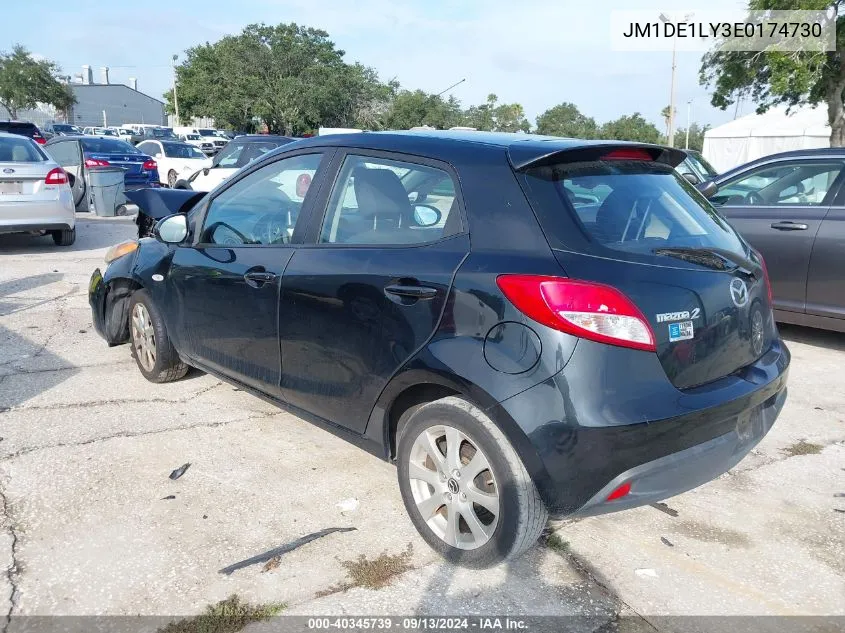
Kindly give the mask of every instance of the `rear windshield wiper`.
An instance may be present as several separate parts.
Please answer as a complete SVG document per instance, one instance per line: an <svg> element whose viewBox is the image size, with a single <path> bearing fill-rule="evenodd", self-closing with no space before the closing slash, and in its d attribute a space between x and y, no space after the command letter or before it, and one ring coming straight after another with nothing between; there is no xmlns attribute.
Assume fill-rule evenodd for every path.
<svg viewBox="0 0 845 633"><path fill-rule="evenodd" d="M756 267L753 262L738 254L720 249L685 247L666 247L653 250L653 254L673 257L716 270L725 271L733 271L738 269L745 274L751 275Z"/></svg>

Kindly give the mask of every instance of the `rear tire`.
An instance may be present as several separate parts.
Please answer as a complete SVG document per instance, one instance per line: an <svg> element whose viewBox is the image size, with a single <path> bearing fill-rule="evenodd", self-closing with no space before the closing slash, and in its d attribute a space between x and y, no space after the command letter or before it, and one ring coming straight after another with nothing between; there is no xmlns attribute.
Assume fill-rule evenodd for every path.
<svg viewBox="0 0 845 633"><path fill-rule="evenodd" d="M74 227L73 229L63 230L56 230L50 232L54 242L58 246L70 246L74 244L76 236L76 231Z"/></svg>
<svg viewBox="0 0 845 633"><path fill-rule="evenodd" d="M129 303L129 329L131 353L144 377L152 383L162 383L174 381L184 377L189 367L180 359L167 334L163 319L145 290L138 290L132 296Z"/></svg>
<svg viewBox="0 0 845 633"><path fill-rule="evenodd" d="M167 177L168 185L171 188L175 188L177 180L177 175L175 171L171 169L168 173Z"/></svg>
<svg viewBox="0 0 845 633"><path fill-rule="evenodd" d="M548 519L547 510L519 456L501 430L479 409L462 398L451 396L421 406L408 417L398 432L398 472L399 486L406 509L416 528L431 547L449 561L471 568L486 568L523 554L537 541Z"/></svg>

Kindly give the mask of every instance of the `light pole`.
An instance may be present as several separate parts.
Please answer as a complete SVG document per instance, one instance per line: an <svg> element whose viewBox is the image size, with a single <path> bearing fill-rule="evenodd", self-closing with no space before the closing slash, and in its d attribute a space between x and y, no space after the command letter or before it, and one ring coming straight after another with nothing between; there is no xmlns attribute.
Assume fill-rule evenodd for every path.
<svg viewBox="0 0 845 633"><path fill-rule="evenodd" d="M676 60L676 45L677 39L675 33L673 33L672 62L671 71L670 97L668 127L667 132L667 145L674 148L674 116L675 82ZM671 19L661 12L659 19L665 23L674 25Z"/></svg>
<svg viewBox="0 0 845 633"><path fill-rule="evenodd" d="M689 99L687 103L688 108L687 109L687 123L686 130L685 149L689 150L689 139L691 123L691 111L693 99Z"/></svg>
<svg viewBox="0 0 845 633"><path fill-rule="evenodd" d="M179 126L180 122L178 103L177 95L176 72L176 62L178 55L174 54L172 57L173 79L173 97L175 116L175 126Z"/></svg>

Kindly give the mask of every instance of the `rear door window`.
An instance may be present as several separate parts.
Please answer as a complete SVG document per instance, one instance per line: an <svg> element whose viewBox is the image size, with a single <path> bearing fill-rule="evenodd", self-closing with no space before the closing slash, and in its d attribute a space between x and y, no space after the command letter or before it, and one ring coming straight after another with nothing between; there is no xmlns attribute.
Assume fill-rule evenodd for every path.
<svg viewBox="0 0 845 633"><path fill-rule="evenodd" d="M349 155L345 160L329 203L328 211L322 226L320 242L334 244L378 245L421 244L435 241L461 231L461 224L454 181L446 171L430 166L380 158Z"/></svg>
<svg viewBox="0 0 845 633"><path fill-rule="evenodd" d="M63 141L51 144L46 147L47 152L52 156L57 163L63 167L74 167L80 164L80 157L78 143L75 141Z"/></svg>
<svg viewBox="0 0 845 633"><path fill-rule="evenodd" d="M745 254L745 246L731 226L692 186L668 165L642 160L592 160L572 163L562 163L528 169L526 174L534 205L545 231L553 246L564 246L571 241L570 226L560 214L573 215L579 228L593 244L601 248L643 255L654 255L657 250L669 248L716 249Z"/></svg>

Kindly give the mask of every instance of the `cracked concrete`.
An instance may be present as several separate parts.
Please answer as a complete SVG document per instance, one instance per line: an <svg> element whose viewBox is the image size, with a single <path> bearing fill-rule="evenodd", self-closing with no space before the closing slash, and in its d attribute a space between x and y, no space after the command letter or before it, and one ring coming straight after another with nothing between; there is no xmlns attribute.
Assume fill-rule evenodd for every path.
<svg viewBox="0 0 845 633"><path fill-rule="evenodd" d="M419 538L407 518L396 485L394 468L284 411L197 371L173 385L154 385L141 378L125 346L109 348L94 333L84 287L108 246L132 235L135 226L125 219L96 219L80 213L78 242L71 250L54 248L50 239L0 236L0 487L2 506L0 598L3 614L193 614L235 592L253 602L286 602L292 614L520 613L590 615L612 628L620 616L640 616L643 630L659 629L653 616L702 613L737 614L843 613L843 515L834 512L834 492L845 492L845 399L840 392L845 337L797 329L784 330L794 353L790 399L772 434L734 471L696 491L666 501L678 514L677 518L649 508L556 525L568 548L563 555L538 545L524 558L485 573L456 568L441 561ZM413 547L411 569L380 591L362 588L314 597L347 579L343 561L401 551ZM223 577L217 569L323 528L349 526L354 532L333 534L281 556L279 568L264 573L259 564ZM783 449L802 439L825 446L819 455L788 457ZM344 513L335 505L352 496L360 502L356 511ZM168 480L169 472L187 461L193 465L178 481Z"/></svg>

